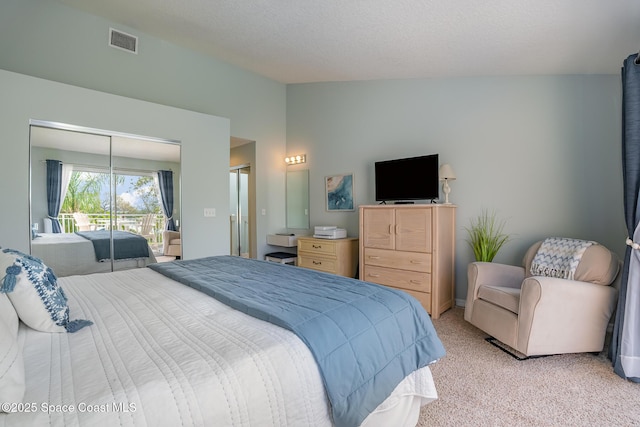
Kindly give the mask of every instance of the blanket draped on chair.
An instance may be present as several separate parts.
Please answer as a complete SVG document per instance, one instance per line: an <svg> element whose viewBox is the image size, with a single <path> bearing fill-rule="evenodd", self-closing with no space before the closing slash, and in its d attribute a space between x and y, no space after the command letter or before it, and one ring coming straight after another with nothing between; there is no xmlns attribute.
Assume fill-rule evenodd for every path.
<svg viewBox="0 0 640 427"><path fill-rule="evenodd" d="M580 261L582 256L588 247L596 242L576 239L552 237L544 240L533 259L530 271L533 276L545 276L573 280L576 269Z"/></svg>

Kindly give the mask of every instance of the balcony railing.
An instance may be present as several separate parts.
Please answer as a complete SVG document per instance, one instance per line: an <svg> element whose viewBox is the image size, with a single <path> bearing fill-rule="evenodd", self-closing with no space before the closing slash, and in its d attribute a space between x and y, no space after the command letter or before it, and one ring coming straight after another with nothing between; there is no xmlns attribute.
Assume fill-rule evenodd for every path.
<svg viewBox="0 0 640 427"><path fill-rule="evenodd" d="M109 214L94 214L88 213L87 215L91 224L95 224L95 230L108 230L110 229L126 231L138 234L141 234L141 229L143 218L148 214L119 214L111 217ZM162 242L162 233L164 229L165 221L163 215L157 215L149 234L154 237L149 240L154 250L161 246ZM72 233L79 230L72 213L61 213L58 217L64 233Z"/></svg>

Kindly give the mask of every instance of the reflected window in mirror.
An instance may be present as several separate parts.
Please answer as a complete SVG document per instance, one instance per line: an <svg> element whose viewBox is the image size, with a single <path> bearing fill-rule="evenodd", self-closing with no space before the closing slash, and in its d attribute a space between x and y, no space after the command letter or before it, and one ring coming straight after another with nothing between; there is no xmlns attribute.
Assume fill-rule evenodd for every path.
<svg viewBox="0 0 640 427"><path fill-rule="evenodd" d="M53 124L51 128L45 125L32 125L30 131L31 174L30 185L30 220L33 225L31 245L31 254L40 258L60 277L75 274L85 274L142 267L157 260L163 253L163 233L164 229L177 230L180 208L180 144L176 142L94 130L69 125ZM171 249L174 257L181 255L181 242ZM127 240L137 240L135 249L127 243L125 248L122 243Z"/></svg>
<svg viewBox="0 0 640 427"><path fill-rule="evenodd" d="M310 229L309 208L309 173L308 169L303 169L299 170L286 171L286 225L288 229Z"/></svg>

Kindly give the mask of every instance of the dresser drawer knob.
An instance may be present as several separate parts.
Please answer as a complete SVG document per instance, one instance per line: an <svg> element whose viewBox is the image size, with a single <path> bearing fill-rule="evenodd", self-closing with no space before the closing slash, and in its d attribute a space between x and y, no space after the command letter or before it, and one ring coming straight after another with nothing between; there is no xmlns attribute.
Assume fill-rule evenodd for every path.
<svg viewBox="0 0 640 427"><path fill-rule="evenodd" d="M414 279L413 279L409 281L411 282L409 283L416 284L422 284L422 281Z"/></svg>
<svg viewBox="0 0 640 427"><path fill-rule="evenodd" d="M368 276L370 277L374 277L376 278L381 276L378 274L369 273Z"/></svg>
<svg viewBox="0 0 640 427"><path fill-rule="evenodd" d="M314 260L312 261L314 265L322 265L322 262L320 261L316 261Z"/></svg>
<svg viewBox="0 0 640 427"><path fill-rule="evenodd" d="M410 260L410 263L413 264L423 264L423 262L419 260Z"/></svg>
<svg viewBox="0 0 640 427"><path fill-rule="evenodd" d="M380 259L380 256L370 256L367 258L374 260L376 260Z"/></svg>
<svg viewBox="0 0 640 427"><path fill-rule="evenodd" d="M323 246L319 245L312 244L312 247L315 249L321 249L322 247Z"/></svg>

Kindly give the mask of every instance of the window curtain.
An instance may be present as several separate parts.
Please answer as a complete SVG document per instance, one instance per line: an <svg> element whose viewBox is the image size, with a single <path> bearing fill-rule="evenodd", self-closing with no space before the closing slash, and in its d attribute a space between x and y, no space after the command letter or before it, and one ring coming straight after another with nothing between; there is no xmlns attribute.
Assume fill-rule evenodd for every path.
<svg viewBox="0 0 640 427"><path fill-rule="evenodd" d="M173 218L174 201L173 180L173 172L169 170L160 170L157 172L158 184L160 191L162 205L164 214L167 219L166 224L166 230L176 231L176 227Z"/></svg>
<svg viewBox="0 0 640 427"><path fill-rule="evenodd" d="M620 376L635 382L640 382L640 220L639 192L640 188L640 61L637 54L632 54L625 60L622 70L622 141L625 220L628 232L627 246L626 250L612 340L609 353L616 373Z"/></svg>
<svg viewBox="0 0 640 427"><path fill-rule="evenodd" d="M62 164L62 178L61 187L60 204L62 208L67 192L73 171L73 164Z"/></svg>
<svg viewBox="0 0 640 427"><path fill-rule="evenodd" d="M47 199L48 217L52 220L52 233L61 233L61 226L58 217L62 203L61 200L62 174L62 165L60 161L56 160L46 159L47 170L46 177Z"/></svg>

